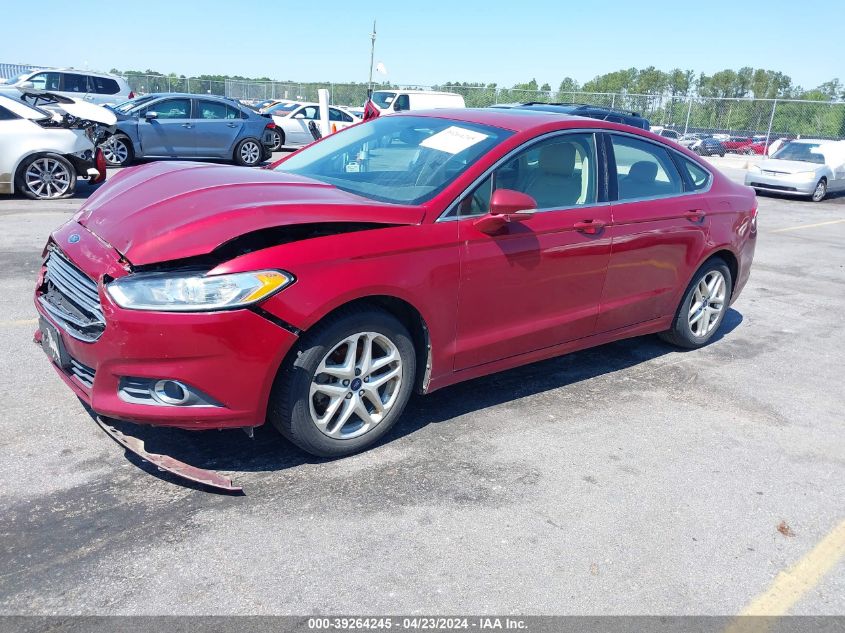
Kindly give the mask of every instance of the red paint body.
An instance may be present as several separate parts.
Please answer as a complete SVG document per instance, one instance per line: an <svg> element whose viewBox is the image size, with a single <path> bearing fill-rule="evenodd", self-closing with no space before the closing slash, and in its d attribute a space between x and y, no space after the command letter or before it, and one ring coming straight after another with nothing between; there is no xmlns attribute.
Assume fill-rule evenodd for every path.
<svg viewBox="0 0 845 633"><path fill-rule="evenodd" d="M564 129L619 130L668 146L659 136L612 123L550 114L523 115L494 109L430 112L427 116L477 122L515 131L424 206L401 206L374 202L309 179L277 172L220 165L156 163L123 171L89 199L78 214L50 237L98 286L107 329L93 344L62 336L69 354L97 372L92 390L58 370L70 387L99 414L140 422L197 429L254 426L264 423L271 386L281 363L297 342L296 330L306 331L336 308L361 298L386 296L405 302L419 314L431 342L430 377L421 387L426 392L464 380L609 341L667 329L693 273L711 255L721 252L735 269L733 300L747 282L756 239L756 201L752 189L733 183L687 149L670 146L714 174L709 192L650 201L608 203L587 208L542 212L491 235L478 229L475 218L436 222L443 212L483 173L509 151L542 134ZM317 222L365 222L384 227L291 242L242 255L219 265L213 272L235 272L278 268L294 273L297 282L260 304L265 312L293 327L293 332L249 309L187 314L125 310L115 305L103 288L103 280L127 275L127 268L203 255L238 236L263 228ZM177 379L195 386L224 406L200 409L129 404L116 396L119 376ZM598 230L583 230L585 220L604 225ZM82 238L70 244L71 233Z"/></svg>
<svg viewBox="0 0 845 633"><path fill-rule="evenodd" d="M744 137L733 137L726 141L722 141L722 144L727 152L732 153L743 153L747 147L753 143L753 139Z"/></svg>

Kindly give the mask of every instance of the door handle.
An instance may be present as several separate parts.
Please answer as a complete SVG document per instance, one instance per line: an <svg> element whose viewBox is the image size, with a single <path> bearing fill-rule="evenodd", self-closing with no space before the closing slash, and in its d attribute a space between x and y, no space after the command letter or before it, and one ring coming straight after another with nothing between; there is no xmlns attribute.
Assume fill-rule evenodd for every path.
<svg viewBox="0 0 845 633"><path fill-rule="evenodd" d="M706 213L702 210L690 210L684 213L685 218L692 222L699 222L703 221Z"/></svg>
<svg viewBox="0 0 845 633"><path fill-rule="evenodd" d="M590 235L594 235L600 232L605 226L605 222L598 220L591 220L578 221L574 223L574 228L578 231Z"/></svg>
<svg viewBox="0 0 845 633"><path fill-rule="evenodd" d="M237 124L233 123L229 123L226 125L230 128L234 128L237 127Z"/></svg>
<svg viewBox="0 0 845 633"><path fill-rule="evenodd" d="M193 128L193 124L189 123L185 123L181 125L183 126L182 127L190 129Z"/></svg>

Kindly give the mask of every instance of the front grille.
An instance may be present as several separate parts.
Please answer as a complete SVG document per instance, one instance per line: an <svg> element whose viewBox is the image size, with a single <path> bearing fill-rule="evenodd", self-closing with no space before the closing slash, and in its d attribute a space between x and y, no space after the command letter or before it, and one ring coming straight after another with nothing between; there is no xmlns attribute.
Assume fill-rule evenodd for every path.
<svg viewBox="0 0 845 633"><path fill-rule="evenodd" d="M793 187L784 186L765 183L750 182L750 187L755 187L781 191L793 192L797 191L797 188Z"/></svg>
<svg viewBox="0 0 845 633"><path fill-rule="evenodd" d="M82 385L89 389L92 389L95 376L95 370L71 358L70 361L70 366L68 369L70 375L77 379Z"/></svg>
<svg viewBox="0 0 845 633"><path fill-rule="evenodd" d="M78 339L88 342L96 341L105 329L105 323L96 282L89 278L57 248L51 246L44 264L45 268L44 284L39 301L52 318L61 324L68 333Z"/></svg>

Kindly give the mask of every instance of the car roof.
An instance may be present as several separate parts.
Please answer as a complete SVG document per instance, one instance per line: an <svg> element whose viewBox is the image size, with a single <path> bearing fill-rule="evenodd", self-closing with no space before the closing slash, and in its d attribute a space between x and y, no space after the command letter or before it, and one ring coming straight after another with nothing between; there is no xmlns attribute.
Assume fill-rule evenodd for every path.
<svg viewBox="0 0 845 633"><path fill-rule="evenodd" d="M30 70L28 74L32 74L42 72L69 72L93 76L118 79L125 79L122 76L103 72L79 69L68 67L63 67L59 68L41 68Z"/></svg>
<svg viewBox="0 0 845 633"><path fill-rule="evenodd" d="M510 130L516 132L521 132L542 127L550 123L563 123L563 128L594 127L606 127L612 129L619 129L617 124L596 119L541 110L514 108L444 108L442 109L404 111L390 116L423 116L435 118L447 118L453 120L492 126Z"/></svg>

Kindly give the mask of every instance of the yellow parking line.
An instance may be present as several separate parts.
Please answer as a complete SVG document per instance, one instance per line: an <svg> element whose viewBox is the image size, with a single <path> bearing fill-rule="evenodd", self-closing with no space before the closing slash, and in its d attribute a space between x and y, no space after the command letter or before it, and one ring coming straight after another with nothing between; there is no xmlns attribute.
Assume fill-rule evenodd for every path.
<svg viewBox="0 0 845 633"><path fill-rule="evenodd" d="M21 320L0 321L0 327L12 326L33 325L37 323L37 319L19 319Z"/></svg>
<svg viewBox="0 0 845 633"><path fill-rule="evenodd" d="M812 224L794 226L785 228L777 229L768 232L775 233L784 232L803 229L819 227L824 226L841 223L845 222L845 219L839 219L835 220Z"/></svg>
<svg viewBox="0 0 845 633"><path fill-rule="evenodd" d="M777 617L785 615L802 598L818 584L821 580L845 555L845 519L830 532L809 552L790 568L778 574L768 590L757 597L745 608L737 619L726 629L725 633L762 633L768 630Z"/></svg>

